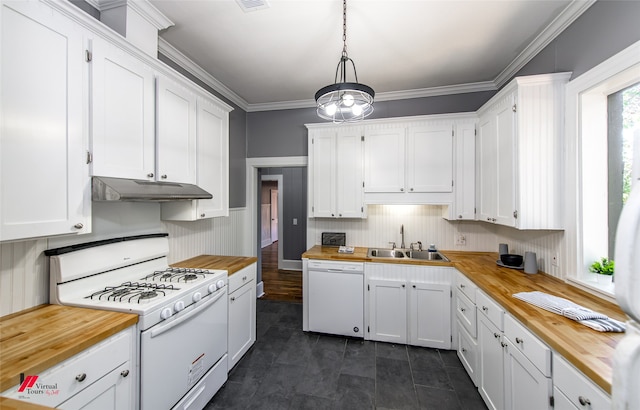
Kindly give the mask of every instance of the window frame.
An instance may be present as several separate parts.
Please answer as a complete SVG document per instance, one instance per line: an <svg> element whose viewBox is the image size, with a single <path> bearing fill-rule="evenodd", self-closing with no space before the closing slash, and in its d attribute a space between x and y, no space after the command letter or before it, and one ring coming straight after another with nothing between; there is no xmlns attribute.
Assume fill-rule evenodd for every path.
<svg viewBox="0 0 640 410"><path fill-rule="evenodd" d="M585 245L584 241L585 227L583 223L585 208L583 202L584 189L583 184L583 149L590 149L583 144L583 139L599 135L604 131L605 137L607 126L607 96L628 86L640 81L640 40L624 50L568 83L566 87L565 138L565 206L566 226L565 235L564 266L565 278L569 282L607 299L614 301L614 285L600 285L595 280L595 274L589 272L585 256ZM608 227L608 221L604 225Z"/></svg>

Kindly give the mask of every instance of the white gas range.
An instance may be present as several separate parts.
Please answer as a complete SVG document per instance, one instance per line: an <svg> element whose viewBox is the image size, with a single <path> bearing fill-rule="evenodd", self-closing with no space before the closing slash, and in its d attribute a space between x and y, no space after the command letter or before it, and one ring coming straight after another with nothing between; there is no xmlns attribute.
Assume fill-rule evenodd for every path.
<svg viewBox="0 0 640 410"><path fill-rule="evenodd" d="M139 315L138 331L138 357L140 389L139 404L141 409L202 409L227 379L227 271L168 267L168 240L166 234L154 234L95 242L45 251L50 258L50 302L64 305L135 313Z"/></svg>

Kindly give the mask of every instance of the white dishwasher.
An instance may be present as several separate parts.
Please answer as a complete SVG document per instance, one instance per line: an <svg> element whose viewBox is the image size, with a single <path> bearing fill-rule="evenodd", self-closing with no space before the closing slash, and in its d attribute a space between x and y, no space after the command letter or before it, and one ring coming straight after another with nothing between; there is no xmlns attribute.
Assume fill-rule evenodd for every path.
<svg viewBox="0 0 640 410"><path fill-rule="evenodd" d="M363 325L364 321L364 262L348 262L313 260L309 260L308 265L308 330L318 332L356 337L364 337Z"/></svg>

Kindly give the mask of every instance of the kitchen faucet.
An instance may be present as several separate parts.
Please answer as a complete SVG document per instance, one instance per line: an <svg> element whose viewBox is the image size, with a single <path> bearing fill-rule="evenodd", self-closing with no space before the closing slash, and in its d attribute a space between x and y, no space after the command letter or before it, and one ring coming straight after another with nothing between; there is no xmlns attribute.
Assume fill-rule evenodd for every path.
<svg viewBox="0 0 640 410"><path fill-rule="evenodd" d="M401 249L403 249L405 248L404 231L404 226L402 223L400 231L401 237Z"/></svg>

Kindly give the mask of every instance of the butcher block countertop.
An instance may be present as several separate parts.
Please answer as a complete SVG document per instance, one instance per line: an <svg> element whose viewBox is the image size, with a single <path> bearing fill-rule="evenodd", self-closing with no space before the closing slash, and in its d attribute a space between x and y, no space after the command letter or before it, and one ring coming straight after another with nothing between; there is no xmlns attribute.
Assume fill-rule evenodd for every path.
<svg viewBox="0 0 640 410"><path fill-rule="evenodd" d="M601 332L591 329L575 321L539 308L513 297L513 293L533 291L540 291L568 299L578 304L621 321L627 320L623 311L616 305L577 288L542 272L531 275L519 270L501 267L496 264L498 253L481 252L439 251L452 261L449 263L393 259L389 258L367 258L367 248L356 248L353 254L339 254L336 248L315 246L303 254L303 258L331 260L395 263L416 263L426 265L446 265L454 267L470 279L484 292L502 306L505 310L522 323L554 350L570 362L604 390L611 394L613 356L616 345L623 337L624 333Z"/></svg>
<svg viewBox="0 0 640 410"><path fill-rule="evenodd" d="M212 269L227 270L229 276L245 267L257 262L257 257L224 256L212 255L201 255L189 259L172 264L172 266L179 267L191 268Z"/></svg>
<svg viewBox="0 0 640 410"><path fill-rule="evenodd" d="M0 393L20 383L20 374L33 375L52 367L115 334L137 323L139 315L133 314L56 305L42 305L0 318Z"/></svg>

